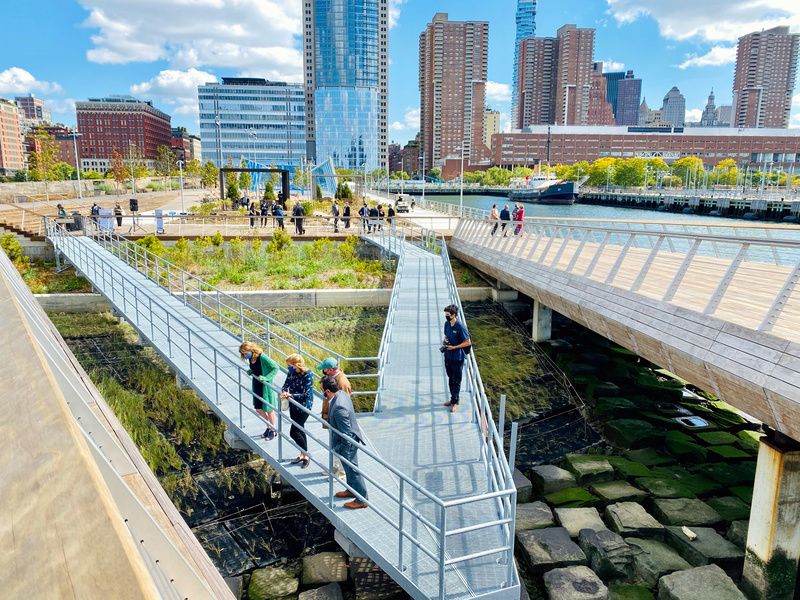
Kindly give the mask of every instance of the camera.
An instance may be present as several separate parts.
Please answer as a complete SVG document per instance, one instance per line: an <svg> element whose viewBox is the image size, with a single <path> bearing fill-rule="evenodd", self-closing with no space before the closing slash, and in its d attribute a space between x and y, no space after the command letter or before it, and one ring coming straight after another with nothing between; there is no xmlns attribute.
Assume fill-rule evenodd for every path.
<svg viewBox="0 0 800 600"><path fill-rule="evenodd" d="M443 353L447 350L447 346L445 345L441 345L439 349L440 352Z"/></svg>

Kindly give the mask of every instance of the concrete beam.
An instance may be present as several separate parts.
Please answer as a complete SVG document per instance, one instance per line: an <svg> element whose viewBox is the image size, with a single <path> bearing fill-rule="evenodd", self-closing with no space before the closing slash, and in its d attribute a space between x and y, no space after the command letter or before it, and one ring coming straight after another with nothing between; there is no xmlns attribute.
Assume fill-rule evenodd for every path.
<svg viewBox="0 0 800 600"><path fill-rule="evenodd" d="M746 548L742 587L751 598L762 600L791 600L796 598L798 569L800 561L800 444L776 431L761 439L758 457Z"/></svg>
<svg viewBox="0 0 800 600"><path fill-rule="evenodd" d="M552 334L552 309L534 298L533 303L532 328L532 340L535 342L541 342L549 340Z"/></svg>

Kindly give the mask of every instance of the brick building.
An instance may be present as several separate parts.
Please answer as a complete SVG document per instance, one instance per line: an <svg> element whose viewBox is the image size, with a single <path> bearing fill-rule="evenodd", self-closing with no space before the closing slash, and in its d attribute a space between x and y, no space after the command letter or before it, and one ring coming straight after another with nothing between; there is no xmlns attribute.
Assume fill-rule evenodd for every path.
<svg viewBox="0 0 800 600"><path fill-rule="evenodd" d="M483 140L485 101L485 91L488 63L488 22L450 22L446 13L437 13L420 35L419 46L419 76L422 146L426 156L426 168L441 166L446 158L464 153L470 162L477 162L489 149L484 149Z"/></svg>
<svg viewBox="0 0 800 600"><path fill-rule="evenodd" d="M401 151L401 166L404 171L413 177L416 174L420 172L421 164L420 158L422 150L421 149L421 133L418 133L415 139L408 142Z"/></svg>
<svg viewBox="0 0 800 600"><path fill-rule="evenodd" d="M594 62L592 68L592 76L589 97L589 107L587 120L589 125L614 125L614 114L612 106L607 100L606 93L607 89L606 80L603 74L603 62Z"/></svg>
<svg viewBox="0 0 800 600"><path fill-rule="evenodd" d="M562 125L584 125L588 124L590 90L592 86L592 75L594 40L595 30L591 28L578 28L573 24L565 24L557 32L558 43L555 94L555 123Z"/></svg>
<svg viewBox="0 0 800 600"><path fill-rule="evenodd" d="M7 100L0 98L0 174L9 175L25 168L22 139L20 129L20 111L16 104Z"/></svg>
<svg viewBox="0 0 800 600"><path fill-rule="evenodd" d="M83 171L92 170L103 172L108 171L115 151L125 157L129 156L133 147L138 156L151 166L157 155L157 148L162 145L170 147L172 139L171 135L170 116L153 107L152 102L139 100L130 96L110 96L76 103L77 125L81 135L81 165Z"/></svg>
<svg viewBox="0 0 800 600"><path fill-rule="evenodd" d="M493 136L492 164L503 167L530 166L542 162L569 164L584 160L591 162L601 157L663 157L668 163L685 156L699 156L706 165L712 166L727 158L733 158L740 167L752 166L760 168L764 163L771 164L773 168L800 169L800 130L774 129L697 128L647 127L594 127L534 126L521 133L501 133Z"/></svg>
<svg viewBox="0 0 800 600"><path fill-rule="evenodd" d="M402 156L402 149L399 143L391 142L388 147L388 155L389 173L397 172L401 170Z"/></svg>
<svg viewBox="0 0 800 600"><path fill-rule="evenodd" d="M31 153L41 151L41 142L38 134L43 133L53 137L56 150L56 154L55 161L67 163L75 169L76 165L75 153L76 155L76 148L80 157L81 145L81 139L79 135L76 140L73 137L73 130L62 125L45 125L30 131L24 136L25 144L25 151L29 156Z"/></svg>
<svg viewBox="0 0 800 600"><path fill-rule="evenodd" d="M558 46L557 38L539 37L521 40L518 48L519 66L514 93L517 100L517 117L511 128L521 129L530 125L553 124L555 117L555 93Z"/></svg>
<svg viewBox="0 0 800 600"><path fill-rule="evenodd" d="M200 139L198 136L191 134L183 127L171 128L171 141L170 146L177 160L183 160L185 164L194 159L201 160L200 145Z"/></svg>

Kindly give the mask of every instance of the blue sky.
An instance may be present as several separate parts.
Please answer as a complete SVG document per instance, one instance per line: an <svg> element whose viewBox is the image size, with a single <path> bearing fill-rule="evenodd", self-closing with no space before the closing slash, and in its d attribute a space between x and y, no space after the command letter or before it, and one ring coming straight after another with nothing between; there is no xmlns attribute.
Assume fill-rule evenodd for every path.
<svg viewBox="0 0 800 600"><path fill-rule="evenodd" d="M3 44L0 54L0 96L6 97L29 92L46 99L58 121L74 124L74 101L92 96L126 93L153 100L155 105L173 116L173 123L197 132L196 86L217 77L242 74L280 80L301 81L300 0L38 0L34 3L18 2L4 11ZM793 0L581 0L538 0L537 35L552 36L563 23L596 28L595 58L617 68L633 69L643 80L643 93L651 107L658 106L670 86L677 85L686 96L689 117L699 116L711 87L715 90L718 105L730 102L736 39L741 34L777 25L787 25L800 32L800 2ZM390 31L390 137L401 143L415 136L418 125L418 36L436 11L448 12L451 20L489 20L490 26L488 105L508 114L510 110L510 84L512 79L515 0L436 0L390 0L392 27ZM795 93L792 124L800 128L800 94Z"/></svg>

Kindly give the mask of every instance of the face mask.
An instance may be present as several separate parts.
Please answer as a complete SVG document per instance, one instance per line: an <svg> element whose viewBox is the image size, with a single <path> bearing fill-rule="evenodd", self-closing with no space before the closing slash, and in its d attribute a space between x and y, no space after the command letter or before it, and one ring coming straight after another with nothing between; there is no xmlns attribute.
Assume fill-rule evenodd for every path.
<svg viewBox="0 0 800 600"><path fill-rule="evenodd" d="M242 356L244 356L244 358L248 360L252 358L252 353L246 353Z"/></svg>
<svg viewBox="0 0 800 600"><path fill-rule="evenodd" d="M295 372L296 368L292 366L288 366L288 372L291 373Z"/></svg>

